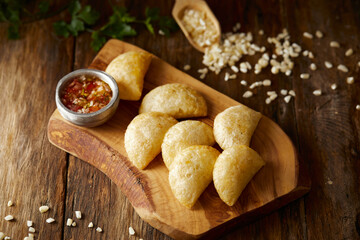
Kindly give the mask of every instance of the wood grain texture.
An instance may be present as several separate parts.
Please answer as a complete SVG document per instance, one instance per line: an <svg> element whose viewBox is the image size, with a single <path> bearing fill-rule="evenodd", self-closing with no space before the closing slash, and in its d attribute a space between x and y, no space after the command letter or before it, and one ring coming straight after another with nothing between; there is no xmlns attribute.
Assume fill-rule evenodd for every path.
<svg viewBox="0 0 360 240"><path fill-rule="evenodd" d="M210 74L201 82L262 113L279 124L290 137L299 151L301 158L309 167L313 188L308 195L244 227L239 227L222 237L226 239L360 239L359 176L360 130L359 113L353 108L359 103L359 69L356 65L358 60L360 27L359 0L331 1L317 0L263 1L231 0L227 1L207 0L209 5L220 22L223 32L229 31L239 21L243 32L252 31L255 42L267 45L266 37L276 35L285 27L290 31L291 39L314 53L319 70L311 73L312 77L307 81L300 80L299 74L309 71L310 59L297 58L293 75L289 77L282 75L271 75L268 69L260 74L239 74L237 80L224 82L224 71L220 75ZM10 208L12 213L21 214L31 213L38 224L44 217L38 215L37 199L60 187L61 183L54 184L51 176L65 174L67 179L64 193L66 200L64 218L74 215L73 210L80 208L85 216L84 222L78 221L78 227L72 228L62 226L64 232L62 237L55 225L36 224L36 229L42 233L42 239L129 239L128 226L134 227L137 239L171 239L141 220L117 186L96 168L73 157L68 158L68 165L63 165L54 173L52 162L55 157L65 162L65 154L45 142L49 147L39 148L38 131L44 133L47 120L43 114L44 108L35 104L34 99L26 97L18 98L11 89L22 89L23 79L17 76L33 76L36 84L54 92L56 81L71 70L88 66L96 54L90 48L90 33L80 34L75 40L58 38L53 33L51 23L60 18L56 17L44 21L27 24L22 29L22 40L6 41L6 24L0 24L0 83L5 85L15 102L8 106L14 108L20 102L31 107L30 122L38 124L34 131L33 125L12 121L20 116L18 110L7 112L7 95L0 96L5 105L0 110L2 121L0 125L0 174L0 189L3 193L0 197L0 231L11 232L11 236L21 239L28 229L20 222L8 223L3 220L9 209L6 205L9 198L20 198L31 203L18 209L19 205ZM200 75L196 70L202 67L202 55L191 46L179 30L168 38L148 33L143 27L137 26L138 36L125 40L151 52L179 69L189 63L192 67L187 73L197 79ZM287 105L279 98L270 105L264 105L266 88L258 88L253 98L245 99L241 97L245 89L238 80L245 79L250 83L267 78L272 80L271 90L295 89L297 97ZM134 15L141 16L146 6L159 7L162 14L170 15L174 1L160 0L112 0L113 5L126 6ZM349 86L344 83L344 75L334 69L328 71L322 66L325 59L337 63L343 62L352 70L349 74L355 76L355 83ZM111 12L108 2L91 0L82 3L91 3L102 15L100 22L104 23ZM24 156L23 143L34 147L30 152L37 156L41 153L44 159L32 161L20 169ZM52 94L43 92L36 99L44 100L48 117L55 106ZM101 235L84 228L86 221L95 219L105 230ZM313 32L318 29L326 34L322 40L307 40L302 37L303 31ZM327 44L332 40L337 40L343 46L339 49L330 49ZM312 91L319 87L327 91L320 97L313 96ZM347 58L342 54L350 46L356 51L353 56ZM340 87L334 92L328 88L335 81ZM257 57L244 57L253 64ZM51 194L49 202L54 203L57 197ZM265 31L264 37L256 34L261 29ZM65 202L57 199L59 208ZM333 181L332 185L328 184L329 179ZM59 218L62 211L57 211ZM63 11L61 17L67 16ZM35 179L33 184L28 180Z"/></svg>
<svg viewBox="0 0 360 240"><path fill-rule="evenodd" d="M102 126L94 128L81 128L66 122L56 110L49 122L49 140L57 146L95 166L107 175L118 185L128 198L140 216L152 225L165 233L178 239L198 237L205 235L213 228L219 230L226 227L221 224L229 222L246 222L249 218L266 213L293 200L307 192L309 182L298 182L299 171L296 152L290 140L277 125L265 117L261 119L252 139L251 147L257 151L268 164L259 172L235 206L231 208L226 206L217 195L215 190L210 186L191 211L178 204L171 192L168 182L168 172L159 155L144 171L137 170L127 158L123 141L125 131L128 124L138 113L138 107L140 102L122 101L114 117ZM208 107L208 117L199 119L212 126L216 114L239 103L217 92L159 59L154 57L147 73L144 85L144 92L149 91L155 87L168 83L178 82L187 84L193 87L203 95L207 101ZM121 53L140 49L132 45L116 40L111 40L103 48L94 60L90 67L97 69L104 70L110 61ZM191 228L187 222L192 219Z"/></svg>
<svg viewBox="0 0 360 240"><path fill-rule="evenodd" d="M1 121L0 129L0 231L14 239L22 239L29 233L26 224L26 220L33 220L36 231L36 239L62 239L62 226L65 196L66 168L66 154L53 147L47 140L46 125L55 105L53 91L57 83L57 79L71 70L73 43L71 39L60 41L47 33L52 31L52 22L59 17L49 19L28 24L21 28L22 34L33 36L19 40L6 40L7 34L5 24L0 24L0 84L2 88L0 99L2 103L0 114ZM42 205L47 205L51 208L47 213L41 214L38 209ZM13 214L15 220L11 222L4 221L4 217L9 214ZM53 224L46 224L45 219L52 217L57 221ZM10 200L14 201L14 206L8 208L6 203Z"/></svg>

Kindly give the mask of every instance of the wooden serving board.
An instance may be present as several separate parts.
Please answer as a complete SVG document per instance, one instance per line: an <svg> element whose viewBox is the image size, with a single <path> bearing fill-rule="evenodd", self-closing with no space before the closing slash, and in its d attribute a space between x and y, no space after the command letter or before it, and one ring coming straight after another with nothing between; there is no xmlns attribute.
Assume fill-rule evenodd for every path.
<svg viewBox="0 0 360 240"><path fill-rule="evenodd" d="M298 198L310 190L310 184L308 178L304 175L299 164L296 150L289 138L276 123L263 116L252 138L251 147L259 153L267 163L248 185L234 206L230 207L221 201L212 183L208 187L191 210L184 207L173 197L168 181L168 171L162 160L161 154L144 170L139 170L128 160L124 145L124 133L129 123L138 113L138 109L141 101L120 101L119 108L115 114L108 122L101 126L93 128L85 128L74 125L63 119L57 110L51 116L48 126L48 137L51 143L69 153L93 165L109 177L122 191L127 197L140 217L154 227L176 239L189 239L203 237L214 237L236 225L243 224L253 220L257 217L268 213ZM240 104L234 100L220 93L165 62L154 56L145 79L143 95L155 87L168 83L184 83L190 85L201 93L207 101L208 107L208 117L198 119L212 126L215 116L228 107ZM95 69L104 70L111 60L121 53L133 50L144 51L137 47L118 40L109 40L98 54L90 66Z"/></svg>

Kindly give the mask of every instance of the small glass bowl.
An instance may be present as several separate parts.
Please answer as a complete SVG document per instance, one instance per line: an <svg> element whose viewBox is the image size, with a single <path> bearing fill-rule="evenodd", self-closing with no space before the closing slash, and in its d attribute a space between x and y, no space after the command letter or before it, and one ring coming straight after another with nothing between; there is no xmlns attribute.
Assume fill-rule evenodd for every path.
<svg viewBox="0 0 360 240"><path fill-rule="evenodd" d="M115 112L118 106L119 102L119 90L116 81L111 76L104 72L99 70L89 69L79 69L68 74L61 78L57 85L55 99L57 107L60 113L64 118L72 123L80 126L89 127L93 127L98 126L106 122ZM106 106L95 112L89 113L78 113L71 110L66 107L60 100L60 96L67 84L76 77L82 75L88 75L95 76L102 80L109 85L112 91L112 97L110 101Z"/></svg>

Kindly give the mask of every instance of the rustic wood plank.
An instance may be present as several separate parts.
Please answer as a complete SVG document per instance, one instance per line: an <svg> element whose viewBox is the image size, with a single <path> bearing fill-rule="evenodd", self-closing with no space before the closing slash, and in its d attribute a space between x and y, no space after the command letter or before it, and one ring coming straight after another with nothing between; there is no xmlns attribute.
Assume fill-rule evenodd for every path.
<svg viewBox="0 0 360 240"><path fill-rule="evenodd" d="M46 126L51 113L55 107L54 90L58 79L71 69L73 44L72 39L59 41L53 34L48 34L52 31L52 22L60 18L56 17L24 25L21 29L22 38L18 40L7 40L6 24L0 24L0 83L2 90L0 97L2 104L0 112L1 123L0 128L1 135L0 140L0 230L13 239L22 239L29 233L26 224L26 220L33 220L36 231L36 239L62 239L62 226L64 206L66 173L66 154L53 147L47 140ZM42 214L38 211L41 204L50 206L49 212ZM16 221L8 222L3 219L8 214L14 215ZM51 216L57 220L54 224L48 224L44 221ZM8 200L12 200L16 204L11 207L7 207Z"/></svg>

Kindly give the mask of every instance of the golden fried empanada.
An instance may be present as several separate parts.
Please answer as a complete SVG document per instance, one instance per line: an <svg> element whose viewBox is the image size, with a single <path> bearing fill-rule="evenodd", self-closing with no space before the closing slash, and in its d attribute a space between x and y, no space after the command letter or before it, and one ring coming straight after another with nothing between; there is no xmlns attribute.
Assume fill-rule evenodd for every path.
<svg viewBox="0 0 360 240"><path fill-rule="evenodd" d="M143 169L160 153L161 149L161 145L165 134L170 127L177 123L176 119L166 114L155 112L151 112L138 115L131 121L126 130L124 142L125 142L125 149L128 155L130 161L139 169Z"/></svg>
<svg viewBox="0 0 360 240"><path fill-rule="evenodd" d="M183 121L176 124L169 129L165 135L161 148L163 160L168 169L169 169L176 155L182 150L190 146L195 145L207 145L212 146L215 142L212 127L202 122L193 120L186 120L188 121Z"/></svg>
<svg viewBox="0 0 360 240"><path fill-rule="evenodd" d="M222 112L217 115L214 120L214 136L216 141L222 149L228 148L234 145L245 145L249 146L251 138L260 119L262 115L259 113L243 105L239 105L228 108Z"/></svg>
<svg viewBox="0 0 360 240"><path fill-rule="evenodd" d="M169 174L169 181L171 189L174 195L180 203L188 208L191 208L212 180L212 174L215 161L220 154L218 150L209 146L201 145L194 145L183 150L177 154L171 166Z"/></svg>
<svg viewBox="0 0 360 240"><path fill-rule="evenodd" d="M229 206L233 206L239 197L246 186L254 176L265 163L263 159L256 152L250 148L244 145L236 145L231 147L224 150L220 155L216 161L214 166L213 175L214 185L221 199Z"/></svg>
<svg viewBox="0 0 360 240"><path fill-rule="evenodd" d="M144 78L150 64L152 56L148 53L144 52L139 52L129 51L118 56L110 62L105 71L107 73L113 77L116 81L119 89L119 95L120 99L129 100L139 100L141 96L143 88Z"/></svg>
<svg viewBox="0 0 360 240"><path fill-rule="evenodd" d="M144 98L139 109L139 113L150 112L154 111L157 112L162 112L170 115L177 119L182 118L198 117L207 115L207 107L206 102L202 95L198 92L192 88L184 84L174 83L170 84L166 84L158 87L150 91Z"/></svg>

